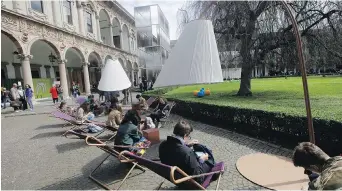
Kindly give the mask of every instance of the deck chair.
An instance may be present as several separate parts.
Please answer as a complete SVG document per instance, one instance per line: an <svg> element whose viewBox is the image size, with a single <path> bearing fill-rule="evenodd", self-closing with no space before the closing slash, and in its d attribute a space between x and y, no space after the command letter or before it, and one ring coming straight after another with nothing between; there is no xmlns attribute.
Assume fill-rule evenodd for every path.
<svg viewBox="0 0 342 191"><path fill-rule="evenodd" d="M88 136L85 140L87 145L92 146L96 146L107 153L108 153L108 156L104 158L98 166L93 170L89 176L90 179L104 188L108 190L112 190L104 183L97 179L93 176L96 170L111 156L118 158L120 153L121 152L114 148L137 148L146 149L150 146L148 145L145 147L138 147L126 146L114 145L114 147L109 146L104 143L98 139L94 137ZM147 170L136 162L133 162L133 165L120 184L116 190L119 190L122 185L123 184L134 169L135 168L141 169L143 173L144 172ZM130 159L124 156L121 157L121 158L126 160L130 160ZM91 142L95 142L96 143L91 143ZM131 153L132 152L129 152L133 155L135 155Z"/></svg>
<svg viewBox="0 0 342 191"><path fill-rule="evenodd" d="M219 174L216 190L218 190L221 177L224 171L224 163L222 162L216 164L209 173L205 173L197 175L189 175L187 174L177 166L170 166L138 156L134 155L126 151L124 151L119 154L119 160L124 163L129 162L136 162L141 165L145 167L159 175L176 185L183 184L190 188L205 190L210 184L212 178L214 174ZM193 179L202 176L206 177L203 183L201 185ZM164 181L159 184L157 189L159 190L164 182Z"/></svg>
<svg viewBox="0 0 342 191"><path fill-rule="evenodd" d="M51 113L53 116L66 122L66 124L62 127L64 127L69 124L69 125L73 126L71 128L61 135L67 137L68 139L68 135L72 134L77 136L80 138L86 138L86 135L83 135L82 132L85 133L87 132L84 130L88 125L97 124L95 123L84 123L80 124L76 123L76 119L73 117L67 114L60 111L55 111ZM95 135L98 136L103 133L105 129L102 129L104 130ZM114 134L109 140L110 140L117 134ZM80 128L83 126L85 126L85 128Z"/></svg>
<svg viewBox="0 0 342 191"><path fill-rule="evenodd" d="M84 125L88 126L89 125L96 125L104 129L103 130L103 131L98 132L94 137L99 137L99 135L100 135L107 130L113 133L113 135L107 139L101 139L101 141L110 141L114 139L117 133L118 128L110 127L112 126L107 126L105 123L96 121L92 121L91 123L85 123ZM88 136L87 133L87 132L82 131L78 132L71 129L72 130L69 130L63 135L68 138L68 135L75 135L79 137L80 138L84 139Z"/></svg>
<svg viewBox="0 0 342 191"><path fill-rule="evenodd" d="M164 124L165 127L169 121L169 117L171 113L173 108L176 104L173 100L172 102L168 102L167 104L163 109L169 106L169 110L166 112L164 117L160 119L161 123L165 123Z"/></svg>

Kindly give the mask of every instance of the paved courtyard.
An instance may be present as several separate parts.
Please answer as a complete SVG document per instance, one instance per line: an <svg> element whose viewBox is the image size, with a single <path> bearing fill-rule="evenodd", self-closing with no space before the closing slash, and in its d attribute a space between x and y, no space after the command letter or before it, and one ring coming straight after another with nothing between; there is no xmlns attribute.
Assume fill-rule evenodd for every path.
<svg viewBox="0 0 342 191"><path fill-rule="evenodd" d="M51 103L38 105L34 115L18 116L13 116L10 114L2 114L1 124L2 132L2 176L1 181L2 189L9 190L17 189L34 190L38 189L51 190L60 190L103 189L88 178L90 173L107 155L101 150L96 147L87 146L83 140L77 139L68 139L60 135L69 127L62 128L63 122L54 118L48 117L48 114L42 114L53 110ZM213 149L213 152L217 161L224 161L226 165L226 170L221 181L220 189L263 189L242 177L236 169L235 164L239 157L252 153L259 152L276 154L284 156L290 156L292 152L283 148L212 126L192 121L189 121L195 130L192 135L193 139L198 139L202 143ZM139 170L134 170L131 176L121 188L126 190L141 189L155 189L163 179L149 170L141 174ZM112 157L96 172L96 177L106 182L114 182L110 187L114 189L119 185L118 181L124 177L124 173L128 170L127 165L121 164ZM160 129L161 140L165 138L172 133L172 128L177 121L182 118L180 116L172 115L171 122L167 125ZM145 156L149 158L156 158L158 155L158 145L154 145ZM162 186L165 189L173 189L174 185L168 182ZM208 189L214 189L216 185L214 181ZM104 122L104 117L97 119Z"/></svg>

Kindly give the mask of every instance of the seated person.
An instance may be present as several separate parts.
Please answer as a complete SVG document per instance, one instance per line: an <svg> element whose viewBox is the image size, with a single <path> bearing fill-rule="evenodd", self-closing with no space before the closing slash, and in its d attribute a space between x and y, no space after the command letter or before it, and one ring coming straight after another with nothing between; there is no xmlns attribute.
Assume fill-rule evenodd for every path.
<svg viewBox="0 0 342 191"><path fill-rule="evenodd" d="M159 157L162 163L172 166L176 166L183 170L183 171L189 175L196 175L211 172L211 167L205 162L209 159L209 155L206 153L198 157L194 151L189 147L199 142L196 140L190 141L190 134L194 129L185 121L182 120L176 124L173 131L174 136L168 136L166 141L161 143L159 149ZM205 176L196 178L195 179L198 183L202 184L205 178ZM184 184L178 185L182 188L186 188Z"/></svg>
<svg viewBox="0 0 342 191"><path fill-rule="evenodd" d="M142 137L142 135L138 128L141 119L139 113L135 110L129 110L124 117L118 129L117 134L115 138L114 144L116 145L123 146L132 146L137 143L139 142ZM118 146L117 150L126 150L124 149L120 149Z"/></svg>
<svg viewBox="0 0 342 191"><path fill-rule="evenodd" d="M115 105L115 106L109 109L110 110L109 113L108 118L106 122L106 125L114 128L118 128L121 123L122 117L122 107L118 104Z"/></svg>
<svg viewBox="0 0 342 191"><path fill-rule="evenodd" d="M309 183L309 190L337 190L342 189L342 156L338 156L332 157L329 156L317 146L309 142L302 142L294 149L294 153L292 158L294 166L299 166L305 168L305 173L309 175L310 182Z"/></svg>
<svg viewBox="0 0 342 191"><path fill-rule="evenodd" d="M74 108L73 108L69 106L68 107L65 101L62 101L60 104L59 109L60 111L69 115L73 116L75 115L75 111Z"/></svg>
<svg viewBox="0 0 342 191"><path fill-rule="evenodd" d="M157 99L158 103L158 108L156 108L156 111L150 114L152 115L148 116L151 117L154 122L157 121L158 123L158 127L159 125L160 119L164 117L165 117L166 114L170 108L169 105L167 105L166 101L162 98L161 97Z"/></svg>
<svg viewBox="0 0 342 191"><path fill-rule="evenodd" d="M76 114L75 119L76 117L76 122L77 124L81 124L89 122L95 117L93 113L90 110L90 106L89 102L85 101L87 102L85 102L78 107L76 111Z"/></svg>
<svg viewBox="0 0 342 191"><path fill-rule="evenodd" d="M136 96L136 97L139 101L140 106L142 110L148 110L148 105L145 99L139 94L137 95Z"/></svg>
<svg viewBox="0 0 342 191"><path fill-rule="evenodd" d="M141 125L141 130L144 130L151 129L156 127L151 118L150 117L146 117L144 121L143 125Z"/></svg>

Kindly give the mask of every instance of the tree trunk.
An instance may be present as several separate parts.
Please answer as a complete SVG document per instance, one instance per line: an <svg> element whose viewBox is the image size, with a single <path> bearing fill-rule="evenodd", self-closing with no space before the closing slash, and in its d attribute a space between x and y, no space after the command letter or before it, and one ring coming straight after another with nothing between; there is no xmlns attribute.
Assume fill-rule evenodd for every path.
<svg viewBox="0 0 342 191"><path fill-rule="evenodd" d="M239 96L250 96L252 95L251 88L251 83L252 71L252 67L248 66L250 65L246 63L242 65L241 76L240 88L237 94Z"/></svg>
<svg viewBox="0 0 342 191"><path fill-rule="evenodd" d="M248 32L241 39L241 43L240 54L242 58L242 62L241 77L240 88L237 94L237 96L250 96L252 95L251 88L251 84L252 72L253 68L252 65L252 61L251 48L250 50L251 44L251 39L254 29L254 25L256 24L251 21L248 25Z"/></svg>

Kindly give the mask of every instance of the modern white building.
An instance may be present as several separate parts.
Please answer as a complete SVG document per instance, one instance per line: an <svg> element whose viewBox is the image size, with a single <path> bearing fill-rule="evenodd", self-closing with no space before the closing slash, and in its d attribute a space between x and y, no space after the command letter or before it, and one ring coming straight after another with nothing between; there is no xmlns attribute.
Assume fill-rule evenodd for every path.
<svg viewBox="0 0 342 191"><path fill-rule="evenodd" d="M89 94L91 84L97 84L100 79L102 69L107 59L112 58L113 59L117 58L127 73L132 82L138 79L139 73L139 66L137 52L137 46L136 31L134 17L127 12L117 1L73 0L33 1L29 0L25 1L7 0L9 1L1 1L1 12L2 22L1 33L1 68L2 86L10 86L12 82L22 81L22 83L31 85L31 87L41 89L49 89L53 83L60 83L63 89L63 95L67 97L70 92L70 88L73 81L79 82L81 91ZM35 91L35 98L47 97L48 93L40 92Z"/></svg>
<svg viewBox="0 0 342 191"><path fill-rule="evenodd" d="M138 54L141 61L140 64L144 69L142 72L144 77L148 80L152 80L156 78L165 63L168 58L170 49L170 39L169 24L164 14L158 5L149 5L147 6L135 7L134 12L137 30L137 40Z"/></svg>

